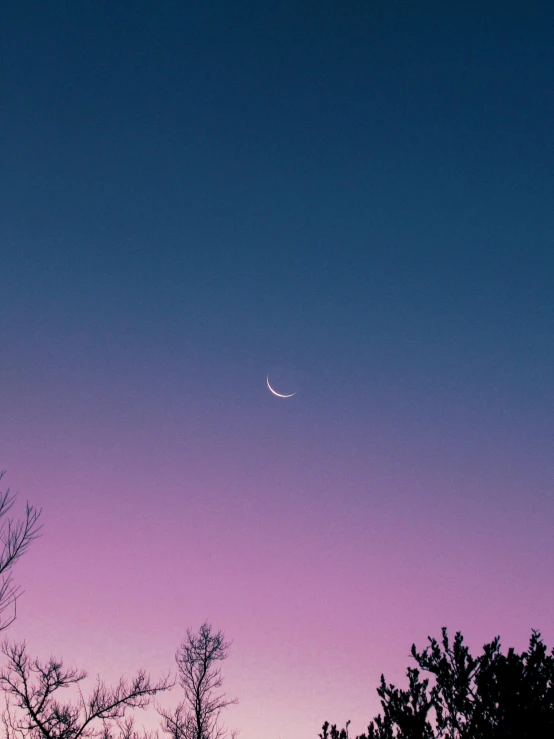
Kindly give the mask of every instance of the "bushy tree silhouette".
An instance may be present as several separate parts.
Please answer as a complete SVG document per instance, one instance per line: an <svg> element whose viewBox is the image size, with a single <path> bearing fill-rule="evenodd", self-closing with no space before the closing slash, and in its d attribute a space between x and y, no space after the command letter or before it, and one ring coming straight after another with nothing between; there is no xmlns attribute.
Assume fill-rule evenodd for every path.
<svg viewBox="0 0 554 739"><path fill-rule="evenodd" d="M154 695L171 687L168 677L154 684L142 669L130 682L121 679L114 688L109 688L98 679L89 699L83 697L79 684L86 676L86 672L65 668L61 661L52 657L45 663L29 658L25 643L10 644L6 640L1 647L8 663L0 673L0 687L6 696L6 707L3 716L6 739L113 739L115 731L121 739L138 739L131 717L127 717L128 709L147 708ZM77 688L79 698L74 703L58 701L56 691L73 686Z"/></svg>
<svg viewBox="0 0 554 739"><path fill-rule="evenodd" d="M196 635L189 629L185 638L176 654L180 683L184 693L184 699L173 712L158 709L162 719L162 729L174 739L223 739L230 734L219 722L222 711L228 706L236 703L237 699L228 699L226 695L219 692L222 682L221 668L217 665L228 657L230 645L225 639L222 631L215 632L210 624L204 622ZM234 737L236 732L231 732L230 736Z"/></svg>
<svg viewBox="0 0 554 739"><path fill-rule="evenodd" d="M518 654L511 648L503 655L498 637L483 647L483 654L476 658L472 657L459 631L451 644L445 627L440 642L429 637L429 646L419 654L413 644L411 652L419 668L408 668L408 690L403 690L386 683L383 675L377 691L381 699L382 713L371 722L366 733L356 739L540 739L554 735L554 648L549 655L539 633L533 629L528 650ZM320 739L347 739L348 731L325 722ZM422 680L420 669L431 676Z"/></svg>
<svg viewBox="0 0 554 739"><path fill-rule="evenodd" d="M0 494L0 631L5 630L16 619L16 604L17 598L21 591L13 584L12 570L13 566L28 548L32 541L38 537L41 527L37 522L42 512L27 503L25 518L18 521L6 517L14 503L16 496L8 489ZM4 621L3 616L6 611L12 612ZM4 475L4 471L0 471L0 481Z"/></svg>
<svg viewBox="0 0 554 739"><path fill-rule="evenodd" d="M323 733L319 734L320 739L348 739L348 727L351 721L347 721L345 728L339 730L336 725L331 726L329 722L325 722L322 728L322 732Z"/></svg>

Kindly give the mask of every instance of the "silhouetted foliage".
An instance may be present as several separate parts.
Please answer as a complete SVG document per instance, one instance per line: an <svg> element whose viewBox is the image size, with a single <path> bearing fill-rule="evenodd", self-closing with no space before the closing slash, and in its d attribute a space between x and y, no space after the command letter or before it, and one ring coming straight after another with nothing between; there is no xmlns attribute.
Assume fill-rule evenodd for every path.
<svg viewBox="0 0 554 739"><path fill-rule="evenodd" d="M322 732L323 733L319 734L320 739L348 739L348 728L350 721L346 721L346 727L340 730L338 729L336 725L331 726L329 722L325 722L322 728Z"/></svg>
<svg viewBox="0 0 554 739"><path fill-rule="evenodd" d="M471 656L460 632L456 633L453 643L449 640L446 628L442 628L441 642L429 637L429 646L419 654L413 644L411 653L419 668L408 668L408 690L399 689L385 682L384 675L377 691L381 699L382 713L371 722L366 733L356 739L538 739L554 736L554 648L549 656L539 633L533 630L528 650L518 655L511 647L506 655L501 653L499 637L483 647L483 655L476 658ZM347 739L347 729L340 729L325 722L320 739ZM420 669L430 674L431 678L421 679Z"/></svg>
<svg viewBox="0 0 554 739"><path fill-rule="evenodd" d="M6 708L2 717L7 739L113 739L115 730L120 739L138 739L138 734L134 731L132 718L127 716L128 709L147 708L154 695L171 687L168 677L156 683L152 683L149 676L141 670L129 683L122 678L114 688L109 688L98 678L89 699L83 697L79 684L87 675L84 671L65 668L62 662L52 657L44 664L28 656L25 643L9 644L6 640L1 647L8 663L0 673L0 685L6 697ZM57 699L56 690L73 687L77 688L79 698L73 703L69 702L63 703ZM143 732L144 739L152 738Z"/></svg>
<svg viewBox="0 0 554 739"><path fill-rule="evenodd" d="M162 719L162 729L174 739L223 739L230 734L219 722L222 711L228 706L236 703L237 699L228 699L225 694L219 693L222 682L221 669L217 664L227 658L230 646L225 640L223 632L214 632L211 625L205 622L196 635L189 629L185 638L176 654L180 683L184 691L184 699L173 712L158 709ZM234 737L236 732L231 732L230 736Z"/></svg>
<svg viewBox="0 0 554 739"><path fill-rule="evenodd" d="M15 500L16 495L11 493L9 488L4 492L0 492L0 540L1 544L0 557L0 631L4 630L16 619L16 600L21 591L14 585L11 571L14 565L28 548L32 541L38 537L41 527L38 523L41 511L26 503L26 514L24 520L5 519ZM13 614L5 621L1 620L5 611L13 608ZM0 474L0 481L4 475L3 470Z"/></svg>

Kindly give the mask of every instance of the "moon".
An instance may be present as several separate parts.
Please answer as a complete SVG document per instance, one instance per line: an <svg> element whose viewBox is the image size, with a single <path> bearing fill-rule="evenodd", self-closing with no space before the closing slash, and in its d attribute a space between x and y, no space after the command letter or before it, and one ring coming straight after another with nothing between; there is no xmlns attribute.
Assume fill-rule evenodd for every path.
<svg viewBox="0 0 554 739"><path fill-rule="evenodd" d="M269 377L267 376L266 380L268 388L272 394L280 398L288 398L292 397L297 393L287 394L282 394L275 391L271 386L269 381Z"/></svg>

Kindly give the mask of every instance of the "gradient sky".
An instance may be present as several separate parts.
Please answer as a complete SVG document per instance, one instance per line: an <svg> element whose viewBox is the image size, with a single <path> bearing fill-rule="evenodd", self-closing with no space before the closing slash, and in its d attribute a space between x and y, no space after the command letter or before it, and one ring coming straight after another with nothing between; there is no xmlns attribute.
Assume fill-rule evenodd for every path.
<svg viewBox="0 0 554 739"><path fill-rule="evenodd" d="M244 739L314 739L325 719L362 731L379 707L376 689L380 674L403 685L412 641L420 647L444 625L463 632L473 650L500 634L503 645L524 649L533 627L554 643L554 92L553 2L337 1L59 2L6 3L1 18L0 225L0 464L13 491L43 509L44 534L17 567L16 579L25 588L9 637L26 638L31 655L56 656L111 680L144 666L156 676L168 669L185 631L208 619L233 641L224 684L241 702L226 715ZM280 391L299 390L292 400L277 399L264 386L268 371L284 383Z"/></svg>

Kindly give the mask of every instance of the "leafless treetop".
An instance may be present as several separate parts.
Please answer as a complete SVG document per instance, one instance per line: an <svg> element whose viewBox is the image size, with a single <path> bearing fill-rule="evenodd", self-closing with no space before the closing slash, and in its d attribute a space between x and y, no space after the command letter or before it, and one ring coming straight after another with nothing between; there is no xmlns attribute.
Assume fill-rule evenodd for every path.
<svg viewBox="0 0 554 739"><path fill-rule="evenodd" d="M219 690L222 685L221 669L218 664L228 657L230 645L225 639L222 631L214 632L210 624L205 622L196 634L189 629L185 639L176 653L180 684L184 692L184 699L173 712L160 710L163 730L175 739L223 739L230 734L219 722L221 712L230 705L237 703L237 699L230 699ZM232 731L231 738L235 735Z"/></svg>
<svg viewBox="0 0 554 739"><path fill-rule="evenodd" d="M115 687L109 688L98 678L91 694L86 700L78 684L86 677L86 672L64 667L62 662L52 657L44 664L37 659L33 660L28 656L25 643L10 644L6 640L2 646L2 651L7 658L7 664L0 673L0 685L7 698L7 708L3 717L7 739L97 739L111 739L115 725L119 730L119 735L125 739L134 739L133 723L128 719L124 721L128 709L146 708L157 693L168 689L173 686L168 677L154 684L143 669L129 682L122 678ZM56 691L73 686L77 687L79 698L75 703L62 702L55 697Z"/></svg>
<svg viewBox="0 0 554 739"><path fill-rule="evenodd" d="M16 601L22 590L14 585L11 570L19 558L25 553L32 541L38 537L42 526L37 523L42 511L26 503L26 513L24 519L15 521L13 518L5 518L12 507L16 497L9 489L0 493L0 540L1 544L0 553L0 631L4 630L16 619ZM4 621L2 616L8 609L14 612ZM0 472L0 481L5 473Z"/></svg>

